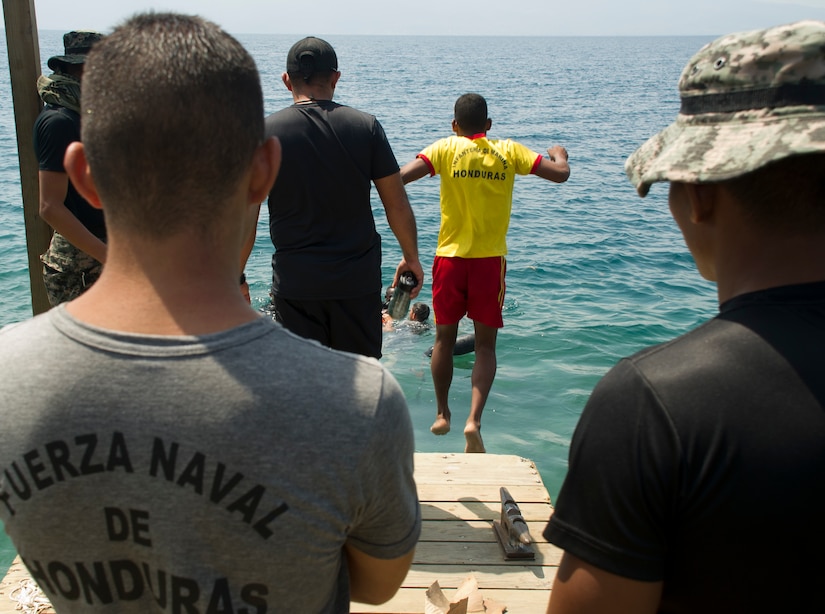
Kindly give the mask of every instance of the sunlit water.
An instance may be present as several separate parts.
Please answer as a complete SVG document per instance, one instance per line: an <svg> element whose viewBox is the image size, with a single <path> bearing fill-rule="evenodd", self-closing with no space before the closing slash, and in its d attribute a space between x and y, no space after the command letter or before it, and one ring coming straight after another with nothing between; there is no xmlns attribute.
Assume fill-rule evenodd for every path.
<svg viewBox="0 0 825 614"><path fill-rule="evenodd" d="M453 103L460 94L473 90L487 97L493 125L490 137L516 139L540 153L554 143L568 148L572 174L567 184L557 185L532 177L517 177L510 232L504 326L498 337L498 372L483 419L483 433L488 452L520 455L534 460L553 499L564 477L570 438L583 405L597 380L618 358L687 330L715 313L715 289L700 279L668 211L664 186L656 186L645 200L639 199L623 174L623 160L641 142L671 121L678 109L677 78L688 58L709 39L705 37L649 38L331 37L343 73L336 92L337 101L371 112L381 120L401 165L435 139L449 135ZM463 452L461 427L469 407L472 354L457 358L451 398L455 430L439 438L428 432L436 411L426 350L432 345L434 333L402 327L385 335L383 363L394 373L406 393L414 425L418 452ZM0 325L24 319L31 313L24 227L5 40L0 50L0 278ZM298 36L239 36L259 63L268 113L292 102L280 79L287 49ZM418 220L420 253L428 276L439 228L438 179L425 178L407 187ZM246 271L255 305L262 308L268 299L271 249L264 207L255 248ZM389 283L401 253L373 193L373 206L384 248L383 280ZM62 53L60 32L42 32L41 58ZM15 555L4 534L0 534L0 573ZM429 282L418 300L431 301ZM471 322L463 322L460 333L471 331Z"/></svg>

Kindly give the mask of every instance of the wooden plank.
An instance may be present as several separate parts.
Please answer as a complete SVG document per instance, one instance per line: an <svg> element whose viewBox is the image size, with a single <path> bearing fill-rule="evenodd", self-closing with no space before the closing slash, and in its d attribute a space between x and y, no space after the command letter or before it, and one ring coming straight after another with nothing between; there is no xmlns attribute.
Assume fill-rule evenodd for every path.
<svg viewBox="0 0 825 614"><path fill-rule="evenodd" d="M50 307L42 277L42 266L39 257L48 247L53 231L39 215L38 161L34 150L32 138L33 126L42 106L35 83L41 72L39 45L34 0L3 0L3 8L13 105L14 109L24 218L27 246L32 308L34 315L47 311Z"/></svg>
<svg viewBox="0 0 825 614"><path fill-rule="evenodd" d="M488 520L500 520L501 510L500 502L482 502L473 500L469 500L454 502L450 501L444 502L425 502L421 504L422 519L427 520L465 520L469 521ZM525 521L547 522L552 512L552 506L548 503L525 503L517 502Z"/></svg>
<svg viewBox="0 0 825 614"><path fill-rule="evenodd" d="M480 469L486 470L497 467L530 466L535 467L534 463L529 459L517 455L497 454L490 454L478 455L459 453L417 453L415 457L415 467L435 467L468 468L475 472Z"/></svg>
<svg viewBox="0 0 825 614"><path fill-rule="evenodd" d="M419 542L432 541L457 541L490 542L497 543L491 521L441 520L443 521L425 521L422 525L422 532ZM545 519L539 522L527 522L528 529L535 541L543 541L542 534L547 523Z"/></svg>
<svg viewBox="0 0 825 614"><path fill-rule="evenodd" d="M507 455L431 454L429 458L416 458L415 469L417 483L426 483L431 480L440 483L458 482L462 484L488 484L497 482L503 486L509 479L521 483L541 483L541 477L532 461L513 455ZM469 458L478 455L477 459Z"/></svg>
<svg viewBox="0 0 825 614"><path fill-rule="evenodd" d="M500 565L506 563L502 548L498 543L429 541L419 543L416 548L414 563L428 563L440 565L452 565L464 567L484 565ZM534 566L551 565L557 566L560 561L562 551L552 544L539 542L532 545L537 554L534 560L522 560L514 562L520 565Z"/></svg>
<svg viewBox="0 0 825 614"><path fill-rule="evenodd" d="M500 604L506 605L508 614L539 614L545 612L550 594L550 590L507 590L485 589L481 591L483 597L492 599ZM426 589L411 589L401 588L392 601L392 609L386 609L386 605L378 606L372 606L356 603L351 603L351 613L356 614L390 613L395 614L422 614L424 610ZM445 591L446 597L451 598L453 594L451 591Z"/></svg>
<svg viewBox="0 0 825 614"><path fill-rule="evenodd" d="M526 485L503 482L497 482L488 484L473 484L473 496L481 501L494 502L500 501L500 487L505 485L511 496L520 504L529 502L538 503L550 503L550 498L545 486L535 483ZM417 488L420 502L447 501L457 501L462 495L462 490L454 484L422 484L418 481Z"/></svg>
<svg viewBox="0 0 825 614"><path fill-rule="evenodd" d="M441 587L455 589L470 575L476 578L478 585L488 589L550 590L558 568L552 567L541 567L520 565L516 563L511 565L467 567L461 571L454 566L414 564L404 582L404 587L415 588L428 588L437 579Z"/></svg>

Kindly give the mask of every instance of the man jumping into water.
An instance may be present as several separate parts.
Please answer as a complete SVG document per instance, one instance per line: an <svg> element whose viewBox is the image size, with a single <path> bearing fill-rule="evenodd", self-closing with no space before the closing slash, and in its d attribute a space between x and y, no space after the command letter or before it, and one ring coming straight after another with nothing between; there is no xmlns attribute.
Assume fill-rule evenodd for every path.
<svg viewBox="0 0 825 614"><path fill-rule="evenodd" d="M448 404L448 396L453 374L453 353L460 321L466 314L474 321L476 357L472 373L472 396L470 412L464 430L466 441L465 452L482 453L486 451L480 432L481 416L495 376L497 330L503 326L502 310L505 287L506 234L509 224L515 175L533 174L556 183L566 182L570 173L566 150L560 146L551 147L546 158L511 140L488 139L486 135L491 126L485 99L476 93L463 94L457 101L452 128L456 135L436 141L400 170L405 184L428 175L441 175L441 223L433 271L433 307L436 323L436 335L431 364L438 414L430 430L438 436L450 432L451 413Z"/></svg>

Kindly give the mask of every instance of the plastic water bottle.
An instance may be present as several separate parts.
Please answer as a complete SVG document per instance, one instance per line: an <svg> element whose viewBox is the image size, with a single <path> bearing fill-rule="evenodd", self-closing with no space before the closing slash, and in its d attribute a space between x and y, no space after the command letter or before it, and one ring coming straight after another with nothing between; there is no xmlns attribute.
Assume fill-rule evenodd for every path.
<svg viewBox="0 0 825 614"><path fill-rule="evenodd" d="M417 281L412 272L407 271L401 274L397 285L393 293L389 303L388 312L392 318L397 320L405 318L408 314L410 302L410 292L416 286Z"/></svg>

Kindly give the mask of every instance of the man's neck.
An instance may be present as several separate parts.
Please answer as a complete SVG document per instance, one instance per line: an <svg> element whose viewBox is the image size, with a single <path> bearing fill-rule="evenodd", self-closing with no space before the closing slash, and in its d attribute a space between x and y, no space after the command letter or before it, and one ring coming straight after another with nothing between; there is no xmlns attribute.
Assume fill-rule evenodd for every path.
<svg viewBox="0 0 825 614"><path fill-rule="evenodd" d="M322 99L311 97L313 98L303 97L295 97L294 100L294 104L298 105L307 104L312 104L324 102L328 102L332 99L326 99L320 98Z"/></svg>
<svg viewBox="0 0 825 614"><path fill-rule="evenodd" d="M776 287L825 281L825 237L813 234L809 235L784 237L778 236L767 237L762 241L752 242L749 249L730 250L730 254L722 247L721 258L717 264L717 281L718 299L720 304L740 295Z"/></svg>
<svg viewBox="0 0 825 614"><path fill-rule="evenodd" d="M330 87L318 85L320 86L308 86L297 88L292 88L293 100L295 104L326 101L331 101L333 97L334 92Z"/></svg>
<svg viewBox="0 0 825 614"><path fill-rule="evenodd" d="M100 278L88 291L67 305L68 312L80 320L102 328L133 333L163 335L201 335L223 331L257 319L259 315L249 305L241 294L239 283L240 261L224 257L201 245L178 243L172 245L146 246L127 248L110 243L107 261Z"/></svg>

